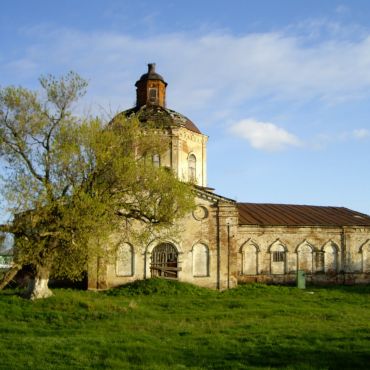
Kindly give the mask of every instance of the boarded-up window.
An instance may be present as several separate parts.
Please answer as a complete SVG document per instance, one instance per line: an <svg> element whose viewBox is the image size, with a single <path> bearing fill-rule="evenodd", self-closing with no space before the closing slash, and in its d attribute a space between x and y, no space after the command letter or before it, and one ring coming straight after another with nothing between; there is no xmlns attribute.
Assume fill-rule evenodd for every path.
<svg viewBox="0 0 370 370"><path fill-rule="evenodd" d="M281 242L277 241L272 245L270 249L271 255L271 274L285 274L286 256L286 252L284 247L281 243Z"/></svg>
<svg viewBox="0 0 370 370"><path fill-rule="evenodd" d="M305 242L299 246L297 250L297 257L298 261L297 262L298 270L303 270L309 273L311 273L313 268L313 250L311 246L306 242Z"/></svg>
<svg viewBox="0 0 370 370"><path fill-rule="evenodd" d="M131 245L127 243L124 243L119 246L117 250L116 265L116 275L119 276L132 276L133 274L133 266L134 258L133 249Z"/></svg>
<svg viewBox="0 0 370 370"><path fill-rule="evenodd" d="M156 88L150 88L149 91L149 99L150 103L156 103L157 101L157 99L158 93Z"/></svg>
<svg viewBox="0 0 370 370"><path fill-rule="evenodd" d="M257 247L251 243L250 243L243 245L242 252L242 273L245 275L256 275L257 273Z"/></svg>
<svg viewBox="0 0 370 370"><path fill-rule="evenodd" d="M370 241L367 242L367 243L363 245L361 249L362 251L362 258L363 272L369 273L370 271Z"/></svg>
<svg viewBox="0 0 370 370"><path fill-rule="evenodd" d="M327 272L336 272L338 267L338 249L334 243L333 242L329 242L323 247L324 255L324 271Z"/></svg>
<svg viewBox="0 0 370 370"><path fill-rule="evenodd" d="M209 274L209 254L208 247L202 244L198 244L193 247L193 276L197 277L208 276Z"/></svg>

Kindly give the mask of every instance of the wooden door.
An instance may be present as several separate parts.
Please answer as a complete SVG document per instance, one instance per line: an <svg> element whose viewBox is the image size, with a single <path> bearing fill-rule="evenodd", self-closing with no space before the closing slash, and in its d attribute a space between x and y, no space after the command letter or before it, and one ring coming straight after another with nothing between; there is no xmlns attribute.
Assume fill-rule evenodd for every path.
<svg viewBox="0 0 370 370"><path fill-rule="evenodd" d="M172 279L177 279L179 270L178 265L178 253L174 245L167 243L162 243L155 247L152 252L151 261L151 277L160 277Z"/></svg>

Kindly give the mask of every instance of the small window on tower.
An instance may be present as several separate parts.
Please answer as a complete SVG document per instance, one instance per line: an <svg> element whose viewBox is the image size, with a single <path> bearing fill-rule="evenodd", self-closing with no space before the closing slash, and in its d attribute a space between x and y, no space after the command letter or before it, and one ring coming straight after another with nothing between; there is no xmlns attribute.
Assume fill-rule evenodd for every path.
<svg viewBox="0 0 370 370"><path fill-rule="evenodd" d="M149 102L151 103L155 103L157 102L157 98L158 94L157 93L157 89L155 88L150 88L149 91Z"/></svg>

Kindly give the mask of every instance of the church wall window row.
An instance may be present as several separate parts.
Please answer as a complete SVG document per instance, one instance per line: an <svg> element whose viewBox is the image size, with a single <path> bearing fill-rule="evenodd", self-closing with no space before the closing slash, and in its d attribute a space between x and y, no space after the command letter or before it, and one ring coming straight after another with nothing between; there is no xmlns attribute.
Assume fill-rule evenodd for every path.
<svg viewBox="0 0 370 370"><path fill-rule="evenodd" d="M295 251L288 251L287 247L281 242L277 240L268 248L270 268L270 274L283 274L292 273L298 270L303 270L309 274L320 272L329 274L338 272L340 268L340 248L336 243L330 240L325 243L321 249L317 249L309 242L305 241L298 245ZM244 275L258 275L262 266L262 272L264 263L264 254L259 256L260 248L254 241L250 240L241 245L239 252L239 274ZM370 272L370 239L361 247L359 251L362 255L362 272ZM259 263L263 263L260 267Z"/></svg>

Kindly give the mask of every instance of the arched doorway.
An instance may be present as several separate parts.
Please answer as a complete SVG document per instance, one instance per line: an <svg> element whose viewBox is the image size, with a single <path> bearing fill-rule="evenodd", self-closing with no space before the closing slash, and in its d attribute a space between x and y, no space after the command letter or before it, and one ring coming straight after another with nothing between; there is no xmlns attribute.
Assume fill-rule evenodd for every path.
<svg viewBox="0 0 370 370"><path fill-rule="evenodd" d="M178 252L174 245L170 243L161 243L153 249L151 257L151 267L150 265L151 273L151 277L161 277L171 279L177 279L179 270L178 265Z"/></svg>

